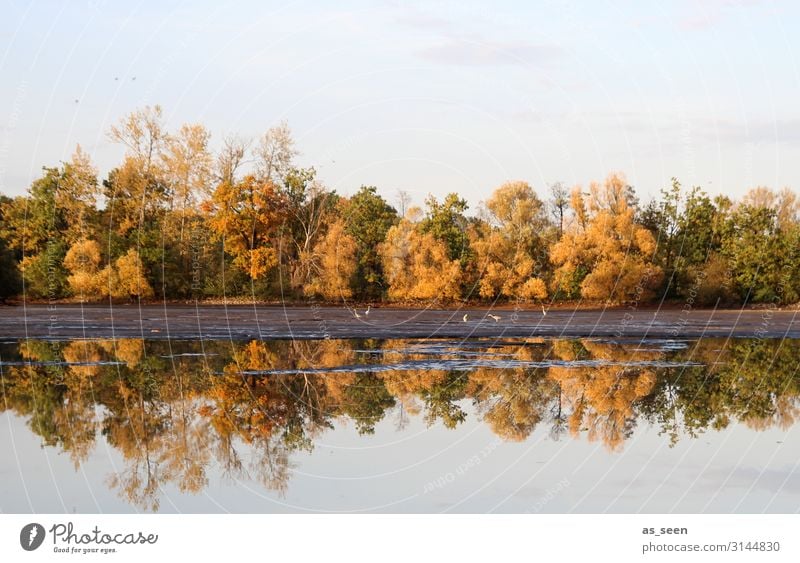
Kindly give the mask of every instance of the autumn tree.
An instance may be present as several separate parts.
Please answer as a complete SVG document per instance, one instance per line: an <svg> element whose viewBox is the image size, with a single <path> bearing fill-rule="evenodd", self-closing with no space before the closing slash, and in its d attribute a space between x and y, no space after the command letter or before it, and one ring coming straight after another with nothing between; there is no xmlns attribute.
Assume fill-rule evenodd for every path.
<svg viewBox="0 0 800 563"><path fill-rule="evenodd" d="M288 274L291 289L299 292L318 272L319 256L314 250L320 243L329 225L340 213L338 206L339 196L325 187L316 177L316 171L312 168L307 169L293 168L286 173L283 185L280 190L286 201L286 222L281 231L281 259Z"/></svg>
<svg viewBox="0 0 800 563"><path fill-rule="evenodd" d="M298 167L296 142L285 121L251 141L230 134L213 155L210 149L211 134L202 124L188 123L168 132L161 107L154 105L133 111L110 128L108 138L126 149L123 157L98 187L97 169L79 145L68 161L44 170L23 196L0 199L0 300L21 292L33 299L58 299L69 296L131 298L152 294L173 299L250 293L265 297L337 296L356 300L458 298L533 300L583 298L617 303L648 300L656 295L703 305L755 302L785 304L800 300L800 201L793 191L758 186L737 201L726 195L712 197L697 186L685 190L677 180L641 210L634 191L620 174L568 193L561 183L552 184L545 204L525 182L509 182L496 191L477 214L468 214L467 201L456 193L426 199L423 214L402 224L396 210L371 186L363 186L349 199L322 185L314 167ZM405 218L410 196L401 190L394 199ZM132 286L120 278L120 265L137 273Z"/></svg>
<svg viewBox="0 0 800 563"><path fill-rule="evenodd" d="M542 278L547 260L547 250L546 234L549 226L544 213L544 205L529 185L523 182L510 182L497 189L486 203L488 221L470 232L473 236L470 243L475 255L476 265L479 271L479 295L491 299L500 296L525 300L543 299L547 296L546 285Z"/></svg>
<svg viewBox="0 0 800 563"><path fill-rule="evenodd" d="M112 171L104 185L104 194L108 203L110 224L123 235L135 228L143 228L147 222L160 218L170 198L164 163L166 146L169 139L163 124L163 113L160 106L154 105L132 112L110 128L108 135L110 140L123 145L128 149L121 165Z"/></svg>
<svg viewBox="0 0 800 563"><path fill-rule="evenodd" d="M662 278L662 270L652 261L657 246L652 234L636 221L633 192L621 176L612 173L603 184L591 184L588 203L579 188L573 190L571 204L577 219L573 225L551 249L551 259L557 267L554 278L554 290L566 295L613 302L634 301L646 301L652 297Z"/></svg>
<svg viewBox="0 0 800 563"><path fill-rule="evenodd" d="M340 219L329 225L326 233L312 249L310 260L312 273L309 280L304 287L304 295L313 296L317 295L329 300L351 299L353 294L352 287L353 278L357 270L357 245L353 237L347 234L344 222Z"/></svg>
<svg viewBox="0 0 800 563"><path fill-rule="evenodd" d="M64 296L68 290L63 260L68 246L97 229L96 210L97 182L96 171L85 152L78 145L70 160L59 167L45 168L43 176L32 183L27 195L4 201L0 226L0 236L6 241L7 249L19 257L26 293L34 297L58 298Z"/></svg>
<svg viewBox="0 0 800 563"><path fill-rule="evenodd" d="M170 199L170 208L180 221L181 235L187 215L196 214L198 203L211 195L212 157L208 147L210 134L201 124L185 124L173 135L166 136L162 161Z"/></svg>
<svg viewBox="0 0 800 563"><path fill-rule="evenodd" d="M146 299L153 296L153 290L147 280L144 267L138 252L132 248L123 255L118 258L115 263L116 270L110 290L111 295L115 297L122 297L132 299Z"/></svg>
<svg viewBox="0 0 800 563"><path fill-rule="evenodd" d="M656 254L655 258L666 274L667 284L665 291L675 293L677 268L675 264L676 259L682 255L682 248L681 241L678 235L682 213L683 194L681 183L673 177L670 189L661 189L661 200L653 200L644 210L641 217L641 221L644 226L650 229L656 239Z"/></svg>
<svg viewBox="0 0 800 563"><path fill-rule="evenodd" d="M235 184L239 179L239 174L245 162L245 158L251 142L235 135L232 135L225 138L221 147L216 156L213 166L213 174L216 184L223 183Z"/></svg>
<svg viewBox="0 0 800 563"><path fill-rule="evenodd" d="M715 203L702 189L696 186L686 192L677 179L673 178L670 189L662 189L660 199L652 201L641 213L641 223L653 233L657 244L655 260L664 272L664 278L659 292L666 297L678 296L691 299L698 304L714 304L720 299L724 301L730 297L730 283L725 273L728 261L720 254L722 229L725 219L725 206L721 200Z"/></svg>
<svg viewBox="0 0 800 563"><path fill-rule="evenodd" d="M234 264L249 276L250 280L258 280L267 277L279 263L278 255L280 230L285 221L286 200L275 185L269 181L260 181L252 174L234 184L222 183L217 187L205 208L210 226L218 237L222 240L226 251L234 256Z"/></svg>
<svg viewBox="0 0 800 563"><path fill-rule="evenodd" d="M410 207L412 199L411 195L408 191L402 190L397 190L395 198L398 204L397 209L399 217L404 217L407 211Z"/></svg>
<svg viewBox="0 0 800 563"><path fill-rule="evenodd" d="M462 273L460 261L456 259L450 259L447 246L444 242L435 238L433 234L423 232L419 225L413 221L416 214L413 207L408 216L388 231L385 242L379 247L390 299L403 300L454 300L460 298Z"/></svg>
<svg viewBox="0 0 800 563"><path fill-rule="evenodd" d="M97 229L97 200L100 192L97 177L97 170L79 144L70 160L62 165L56 198L56 204L63 214L66 228L62 233L66 243L71 244L84 237L92 236Z"/></svg>
<svg viewBox="0 0 800 563"><path fill-rule="evenodd" d="M256 169L255 176L261 182L281 185L286 176L293 167L294 157L298 154L292 134L287 122L283 121L267 130L259 140L253 152Z"/></svg>
<svg viewBox="0 0 800 563"><path fill-rule="evenodd" d="M121 164L112 170L102 185L106 204L103 214L105 226L100 246L107 250L108 258L111 263L132 248L136 249L150 277L148 283L167 295L175 295L179 286L183 283L181 254L183 249L179 241L181 219L178 213L170 214L178 173L168 169L167 164L177 164L176 143L168 150L171 140L164 126L162 109L157 104L130 113L109 129L108 136L111 141L124 146L126 151Z"/></svg>
<svg viewBox="0 0 800 563"><path fill-rule="evenodd" d="M677 293L684 298L691 297L694 292L699 304L706 305L716 304L720 300L724 303L730 301L733 294L728 262L722 254L722 237L729 207L727 198L719 197L714 200L696 186L688 194L678 221L677 238L680 244L674 268ZM665 270L668 276L670 271Z"/></svg>
<svg viewBox="0 0 800 563"><path fill-rule="evenodd" d="M82 239L73 244L65 254L64 265L69 271L68 283L73 294L79 297L82 301L95 299L99 296L108 293L107 287L103 282L99 267L101 262L101 253L99 245L96 241L89 239Z"/></svg>

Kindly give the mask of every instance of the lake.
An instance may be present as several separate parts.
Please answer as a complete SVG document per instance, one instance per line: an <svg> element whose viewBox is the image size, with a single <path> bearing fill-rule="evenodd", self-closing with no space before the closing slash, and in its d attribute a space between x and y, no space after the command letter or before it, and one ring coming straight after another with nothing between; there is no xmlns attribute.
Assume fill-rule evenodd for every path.
<svg viewBox="0 0 800 563"><path fill-rule="evenodd" d="M800 434L794 428L800 405L800 340L766 338L534 338L251 340L144 340L139 338L7 341L1 344L0 509L4 512L360 512L724 512L796 512L800 502Z"/></svg>

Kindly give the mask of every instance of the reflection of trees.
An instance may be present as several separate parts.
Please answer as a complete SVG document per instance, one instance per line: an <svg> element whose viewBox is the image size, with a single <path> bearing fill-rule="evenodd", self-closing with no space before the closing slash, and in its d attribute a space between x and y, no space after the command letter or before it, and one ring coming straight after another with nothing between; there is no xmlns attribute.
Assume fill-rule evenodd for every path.
<svg viewBox="0 0 800 563"><path fill-rule="evenodd" d="M799 415L800 373L798 366L800 351L792 340L757 340L733 339L723 345L719 342L699 342L685 355L704 366L690 367L680 370L662 370L653 394L642 405L641 413L669 433L674 443L682 432L695 436L706 429L723 429L733 421L739 421L754 429L761 430L776 426L785 429L792 425Z"/></svg>
<svg viewBox="0 0 800 563"><path fill-rule="evenodd" d="M18 358L32 363L26 365L10 367L4 374L3 383L6 406L19 413L29 416L29 427L41 437L45 445L56 446L68 452L76 468L85 460L94 445L96 426L92 388L84 367L79 365L67 366L59 363L62 355L76 354L77 348L73 342L64 349L60 344L37 341L30 341L20 344Z"/></svg>
<svg viewBox="0 0 800 563"><path fill-rule="evenodd" d="M409 407L409 411L415 413L424 412L424 419L429 426L433 424L440 419L446 427L453 428L465 420L466 414L457 402L465 398L464 392L467 380L467 376L464 372L439 370L399 370L384 372L380 375L386 389L391 395L399 398L403 407Z"/></svg>
<svg viewBox="0 0 800 563"><path fill-rule="evenodd" d="M163 486L170 485L185 493L197 493L209 484L208 468L215 463L229 479L255 479L269 489L285 492L291 475L293 451L312 450L315 438L342 420L350 419L359 433L368 434L395 408L395 425L401 428L417 415L427 424L453 428L466 419L465 402L471 400L479 416L504 440L524 440L538 428L556 439L568 431L619 449L641 418L661 428L673 441L738 422L757 430L793 425L799 414L798 349L789 341L752 340L702 341L681 352L645 351L632 344L579 340L486 343L470 350L469 358L497 359L497 364L466 370L410 369L414 362L462 357L458 343L440 350L405 341L298 341L231 343L149 342L125 339L112 341L28 342L13 347L1 345L3 408L23 416L42 443L66 451L77 468L93 450L98 430L125 461L121 469L107 481L123 498L143 509L158 510ZM675 368L653 366L653 360L693 361L698 364ZM404 362L403 369L386 370L384 365ZM180 356L204 351L206 356ZM350 371L325 371L343 366Z"/></svg>
<svg viewBox="0 0 800 563"><path fill-rule="evenodd" d="M290 368L285 364L289 356L279 354L264 343L254 341L235 350L230 361L219 374L213 375L199 414L210 422L215 431L216 454L227 475L238 478L252 475L267 487L281 491L285 489L289 475L289 454L293 449L310 449L313 435L323 427L328 427L324 412L325 405L321 402L326 393L324 380L319 376L304 374L300 377L284 374L267 376L263 372ZM246 445L255 453L247 467L242 462L243 456L236 447L241 443Z"/></svg>
<svg viewBox="0 0 800 563"><path fill-rule="evenodd" d="M121 472L111 477L109 481L112 487L117 489L132 503L145 509L157 510L159 506L159 488L167 476L161 474L160 453L166 449L165 435L169 427L169 412L159 392L160 377L165 370L161 358L143 355L135 365L117 366L116 373L107 374L114 380L104 394L104 405L108 411L102 421L102 432L109 444L118 449L126 462Z"/></svg>
<svg viewBox="0 0 800 563"><path fill-rule="evenodd" d="M497 435L508 440L521 441L528 437L540 422L549 419L555 421L555 415L549 408L557 391L557 385L550 379L546 377L546 370L538 369L496 369L482 368L470 373L468 392L475 400L482 415ZM499 350L507 354L515 354L515 359L531 361L541 359L539 349L531 347L506 347Z"/></svg>
<svg viewBox="0 0 800 563"><path fill-rule="evenodd" d="M569 361L577 360L584 351L590 359L614 362L610 365L569 367L551 367L549 376L558 383L572 410L566 420L571 434L577 434L585 428L588 432L589 439L599 439L611 449L617 448L632 432L636 421L635 403L649 394L656 380L655 372L651 369L625 366L628 362L656 359L659 353L636 351L620 345L587 340L581 343L583 350L578 352L572 342L558 343L552 347L556 358Z"/></svg>

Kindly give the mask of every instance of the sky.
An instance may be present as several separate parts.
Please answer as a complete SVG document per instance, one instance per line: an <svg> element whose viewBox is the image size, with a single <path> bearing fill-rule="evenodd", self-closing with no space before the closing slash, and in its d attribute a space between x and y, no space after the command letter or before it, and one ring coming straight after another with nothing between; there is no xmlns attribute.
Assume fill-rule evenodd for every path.
<svg viewBox="0 0 800 563"><path fill-rule="evenodd" d="M732 0L657 2L586 1L500 2L449 1L391 2L213 2L84 0L75 2L0 0L0 194L21 195L44 167L68 160L78 143L91 155L103 178L125 152L107 138L108 128L128 113L148 105L161 104L169 130L186 123L204 123L212 132L212 148L232 133L254 139L283 119L295 135L301 165L315 167L325 185L347 196L363 185L374 185L393 203L399 189L410 193L415 204L456 191L466 198L473 209L504 181L525 179L544 198L551 183L585 184L622 171L645 203L676 177L685 185L700 185L709 192L738 196L757 185L800 188L800 75L798 69L800 5L791 2Z"/></svg>

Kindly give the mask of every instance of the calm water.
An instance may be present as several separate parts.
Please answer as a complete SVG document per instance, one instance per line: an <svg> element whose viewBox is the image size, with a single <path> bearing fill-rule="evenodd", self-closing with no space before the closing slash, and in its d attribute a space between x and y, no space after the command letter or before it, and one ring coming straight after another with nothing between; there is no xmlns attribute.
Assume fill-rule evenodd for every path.
<svg viewBox="0 0 800 563"><path fill-rule="evenodd" d="M149 341L122 339L59 342L37 341L1 344L0 512L183 512L370 511L393 512L797 512L800 507L800 435L794 424L800 410L800 348L794 340L615 340L611 339L258 341L248 342Z"/></svg>

